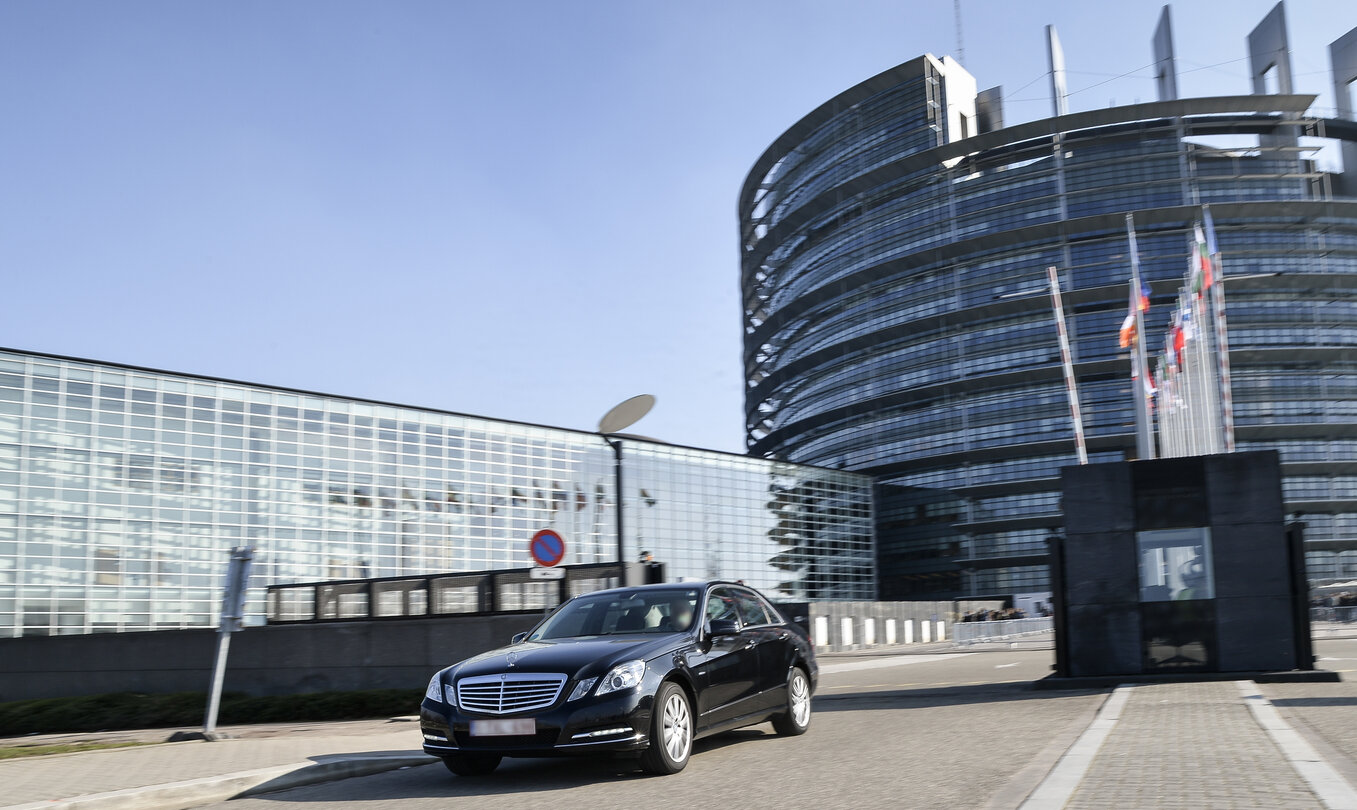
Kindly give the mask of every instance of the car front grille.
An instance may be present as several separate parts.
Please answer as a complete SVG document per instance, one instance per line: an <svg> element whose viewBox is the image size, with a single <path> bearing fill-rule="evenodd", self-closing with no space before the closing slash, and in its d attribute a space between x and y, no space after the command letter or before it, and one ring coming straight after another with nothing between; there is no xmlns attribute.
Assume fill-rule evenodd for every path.
<svg viewBox="0 0 1357 810"><path fill-rule="evenodd" d="M549 707L556 701L566 681L565 674L537 673L505 673L496 675L467 677L457 680L457 698L460 707L467 711L490 714L507 714Z"/></svg>

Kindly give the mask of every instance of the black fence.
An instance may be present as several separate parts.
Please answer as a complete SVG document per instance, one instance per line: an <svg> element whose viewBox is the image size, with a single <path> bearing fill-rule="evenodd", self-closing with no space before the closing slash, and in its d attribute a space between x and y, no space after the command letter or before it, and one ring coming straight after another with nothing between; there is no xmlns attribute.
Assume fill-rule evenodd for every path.
<svg viewBox="0 0 1357 810"><path fill-rule="evenodd" d="M540 610L551 608L576 595L646 581L645 571L637 564L620 565L616 562L569 566L561 579L534 579L530 568L420 576L331 581L267 586L266 615L268 624L425 617Z"/></svg>

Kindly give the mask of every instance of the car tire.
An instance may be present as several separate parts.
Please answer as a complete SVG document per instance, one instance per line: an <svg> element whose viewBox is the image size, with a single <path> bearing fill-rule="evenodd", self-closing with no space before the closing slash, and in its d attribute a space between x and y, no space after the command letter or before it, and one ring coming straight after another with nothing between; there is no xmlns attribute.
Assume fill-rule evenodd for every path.
<svg viewBox="0 0 1357 810"><path fill-rule="evenodd" d="M797 736L803 734L808 730L811 720L811 698L809 680L804 670L798 666L792 668L788 678L786 693L786 710L772 717L772 724L776 733L782 736Z"/></svg>
<svg viewBox="0 0 1357 810"><path fill-rule="evenodd" d="M652 712L649 747L641 754L642 769L651 774L663 775L674 774L684 769L691 755L694 727L690 702L685 691L676 683L668 681L662 683L657 692Z"/></svg>
<svg viewBox="0 0 1357 810"><path fill-rule="evenodd" d="M449 771L459 776L466 777L484 776L493 772L498 766L503 758L499 755L483 754L452 754L441 759Z"/></svg>

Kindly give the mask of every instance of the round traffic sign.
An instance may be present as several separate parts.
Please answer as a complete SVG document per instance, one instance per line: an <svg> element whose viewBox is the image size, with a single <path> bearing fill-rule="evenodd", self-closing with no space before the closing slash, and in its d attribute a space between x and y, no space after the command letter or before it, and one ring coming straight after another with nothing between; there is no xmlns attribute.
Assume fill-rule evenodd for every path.
<svg viewBox="0 0 1357 810"><path fill-rule="evenodd" d="M543 529L534 534L530 543L530 553L536 563L544 567L552 567L561 562L565 555L565 540L556 532L549 529Z"/></svg>

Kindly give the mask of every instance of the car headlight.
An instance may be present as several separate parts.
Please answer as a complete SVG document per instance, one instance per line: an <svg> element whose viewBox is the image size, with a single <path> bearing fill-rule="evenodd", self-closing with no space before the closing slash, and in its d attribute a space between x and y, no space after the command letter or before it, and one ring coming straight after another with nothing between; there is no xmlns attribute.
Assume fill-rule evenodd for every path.
<svg viewBox="0 0 1357 810"><path fill-rule="evenodd" d="M435 674L431 679L426 689L425 699L440 702L444 702L444 694L439 675Z"/></svg>
<svg viewBox="0 0 1357 810"><path fill-rule="evenodd" d="M596 694L601 695L616 692L622 692L634 688L639 685L644 675L646 666L645 662L641 660L633 660L616 666L603 677Z"/></svg>
<svg viewBox="0 0 1357 810"><path fill-rule="evenodd" d="M598 680L598 676L579 681L568 697L567 701L573 701L586 696Z"/></svg>

